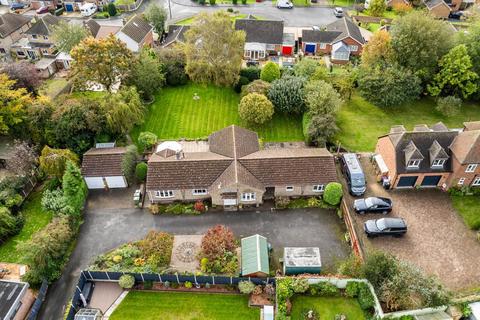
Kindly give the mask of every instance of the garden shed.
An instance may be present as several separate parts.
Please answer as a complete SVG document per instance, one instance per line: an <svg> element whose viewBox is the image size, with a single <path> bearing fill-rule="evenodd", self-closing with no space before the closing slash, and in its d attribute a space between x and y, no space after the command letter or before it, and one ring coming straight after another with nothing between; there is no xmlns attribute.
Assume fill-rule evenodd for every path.
<svg viewBox="0 0 480 320"><path fill-rule="evenodd" d="M81 171L87 185L88 189L122 188L126 188L128 185L122 170L122 162L127 149L123 147L107 147L105 148L96 146L98 147L89 150L84 154L83 158Z"/></svg>
<svg viewBox="0 0 480 320"><path fill-rule="evenodd" d="M285 275L293 275L306 273L313 274L319 274L321 271L321 260L320 251L318 247L287 247L284 249L283 264L283 271Z"/></svg>
<svg viewBox="0 0 480 320"><path fill-rule="evenodd" d="M243 238L241 240L241 272L242 276L265 277L269 275L269 269L268 246L267 239L260 235L256 234L249 237Z"/></svg>

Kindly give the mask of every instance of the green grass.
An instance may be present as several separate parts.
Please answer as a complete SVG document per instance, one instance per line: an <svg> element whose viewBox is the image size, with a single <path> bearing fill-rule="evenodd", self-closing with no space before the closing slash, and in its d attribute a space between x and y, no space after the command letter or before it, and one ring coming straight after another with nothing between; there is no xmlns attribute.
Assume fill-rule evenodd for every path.
<svg viewBox="0 0 480 320"><path fill-rule="evenodd" d="M7 241L0 245L0 261L14 263L23 263L22 253L16 250L16 245L30 239L32 235L47 225L51 220L53 216L51 212L47 212L43 210L41 204L42 192L37 190L38 191L33 191L24 204L21 211L25 219L25 223L20 233L13 237L8 239Z"/></svg>
<svg viewBox="0 0 480 320"><path fill-rule="evenodd" d="M309 309L315 309L319 315L320 319L335 319L335 314L345 314L347 319L364 320L365 316L356 299L340 297L321 297L297 295L292 298L292 310L291 319L303 319L302 314L303 311Z"/></svg>
<svg viewBox="0 0 480 320"><path fill-rule="evenodd" d="M480 106L476 104L465 102L457 115L447 118L435 110L435 101L426 97L407 105L390 108L383 108L377 107L356 94L354 94L351 100L342 106L337 117L337 124L341 131L336 135L335 140L341 142L342 146L352 151L363 152L374 151L378 137L389 132L391 126L403 124L407 130L411 130L415 124L423 124L432 125L440 121L452 128L459 128L463 127L463 122L468 121L480 120Z"/></svg>
<svg viewBox="0 0 480 320"><path fill-rule="evenodd" d="M196 15L193 15L193 16L180 20L174 23L176 25L190 25L195 21ZM249 15L245 14L231 14L231 18L232 22L233 22L238 19L243 19L247 17ZM256 16L255 16L257 19L262 20L263 18L264 17ZM248 0L254 2L256 2L253 0Z"/></svg>
<svg viewBox="0 0 480 320"><path fill-rule="evenodd" d="M460 215L463 219L466 225L471 229L476 230L480 229L480 196L460 196L452 195L451 197L453 205L456 210Z"/></svg>
<svg viewBox="0 0 480 320"><path fill-rule="evenodd" d="M133 0L115 0L115 4L118 5L130 5L135 3L135 1Z"/></svg>
<svg viewBox="0 0 480 320"><path fill-rule="evenodd" d="M293 5L296 7L306 7L311 6L311 1L309 0L292 0Z"/></svg>
<svg viewBox="0 0 480 320"><path fill-rule="evenodd" d="M145 292L131 291L109 318L112 320L123 320L138 319L147 320L151 319L174 320L219 320L223 319L236 320L258 320L260 312L258 308L248 308L248 296L229 294L205 294L174 292Z"/></svg>
<svg viewBox="0 0 480 320"><path fill-rule="evenodd" d="M328 0L328 3L333 6L337 7L346 7L353 6L355 2L354 0Z"/></svg>
<svg viewBox="0 0 480 320"><path fill-rule="evenodd" d="M149 108L149 112L143 125L134 129L131 136L136 139L141 131L149 131L154 133L162 140L173 140L181 138L193 139L206 138L213 132L233 124L248 127L239 119L238 112L239 95L233 89L192 84L178 87L167 87L157 94L155 101ZM280 114L276 114L271 121L258 128L250 128L258 132L259 137L267 141L299 141L303 140L301 117ZM192 99L196 92L200 96L199 100Z"/></svg>
<svg viewBox="0 0 480 320"><path fill-rule="evenodd" d="M68 84L68 80L61 78L55 78L53 79L49 79L44 82L40 88L39 91L40 94L45 95L51 98L52 99L56 97Z"/></svg>

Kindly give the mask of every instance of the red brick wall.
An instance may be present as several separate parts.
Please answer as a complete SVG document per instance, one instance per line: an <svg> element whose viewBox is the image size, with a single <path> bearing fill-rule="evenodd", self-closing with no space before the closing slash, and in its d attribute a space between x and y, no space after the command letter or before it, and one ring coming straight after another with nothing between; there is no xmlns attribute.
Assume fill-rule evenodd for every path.
<svg viewBox="0 0 480 320"><path fill-rule="evenodd" d="M463 164L463 165L458 161L454 155L452 157L452 173L447 181L447 186L450 187L454 187L458 185L458 182L460 178L465 178L463 185L469 186L473 181L476 176L480 175L480 164L479 164L474 172L465 172L468 166L468 164Z"/></svg>
<svg viewBox="0 0 480 320"><path fill-rule="evenodd" d="M143 46L150 46L150 48L153 44L153 33L154 32L150 31L145 38L143 42Z"/></svg>
<svg viewBox="0 0 480 320"><path fill-rule="evenodd" d="M364 47L355 40L349 37L342 40L345 44L350 45L357 45L358 47L358 51L354 52L351 52L351 55L360 55Z"/></svg>

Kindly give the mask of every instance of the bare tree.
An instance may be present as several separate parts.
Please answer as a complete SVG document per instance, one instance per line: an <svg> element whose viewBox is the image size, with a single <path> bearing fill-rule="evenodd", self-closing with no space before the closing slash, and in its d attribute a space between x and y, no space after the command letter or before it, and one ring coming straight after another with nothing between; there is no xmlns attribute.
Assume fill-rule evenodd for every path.
<svg viewBox="0 0 480 320"><path fill-rule="evenodd" d="M34 187L34 183L31 178L34 176L35 172L38 162L38 156L34 148L24 141L15 140L14 143L12 153L11 151L10 156L6 161L6 168L10 171L19 176L25 176Z"/></svg>

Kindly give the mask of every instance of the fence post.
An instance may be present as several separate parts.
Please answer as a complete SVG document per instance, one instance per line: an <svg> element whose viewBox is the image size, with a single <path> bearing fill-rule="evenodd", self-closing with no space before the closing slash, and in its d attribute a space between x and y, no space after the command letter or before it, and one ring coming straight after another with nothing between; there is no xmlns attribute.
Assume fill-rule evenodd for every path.
<svg viewBox="0 0 480 320"><path fill-rule="evenodd" d="M140 273L142 280L142 282L145 282L143 275L143 273Z"/></svg>
<svg viewBox="0 0 480 320"><path fill-rule="evenodd" d="M195 272L194 275L195 284L197 287L198 283L196 277L196 276Z"/></svg>
<svg viewBox="0 0 480 320"><path fill-rule="evenodd" d="M230 276L230 284L233 285L233 278L234 277Z"/></svg>
<svg viewBox="0 0 480 320"><path fill-rule="evenodd" d="M90 277L90 280L93 280L93 276L91 274L89 270L87 271Z"/></svg>
<svg viewBox="0 0 480 320"><path fill-rule="evenodd" d="M176 275L177 283L180 284L178 273L176 273Z"/></svg>
<svg viewBox="0 0 480 320"><path fill-rule="evenodd" d="M109 273L107 272L104 273L107 275L108 280L111 280L109 276Z"/></svg>
<svg viewBox="0 0 480 320"><path fill-rule="evenodd" d="M163 282L160 274L157 274L159 278L160 283L164 283Z"/></svg>
<svg viewBox="0 0 480 320"><path fill-rule="evenodd" d="M215 285L215 278L216 277L212 276L212 284Z"/></svg>
<svg viewBox="0 0 480 320"><path fill-rule="evenodd" d="M86 276L84 271L82 271L81 274L85 279L85 280L89 280L88 279Z"/></svg>

